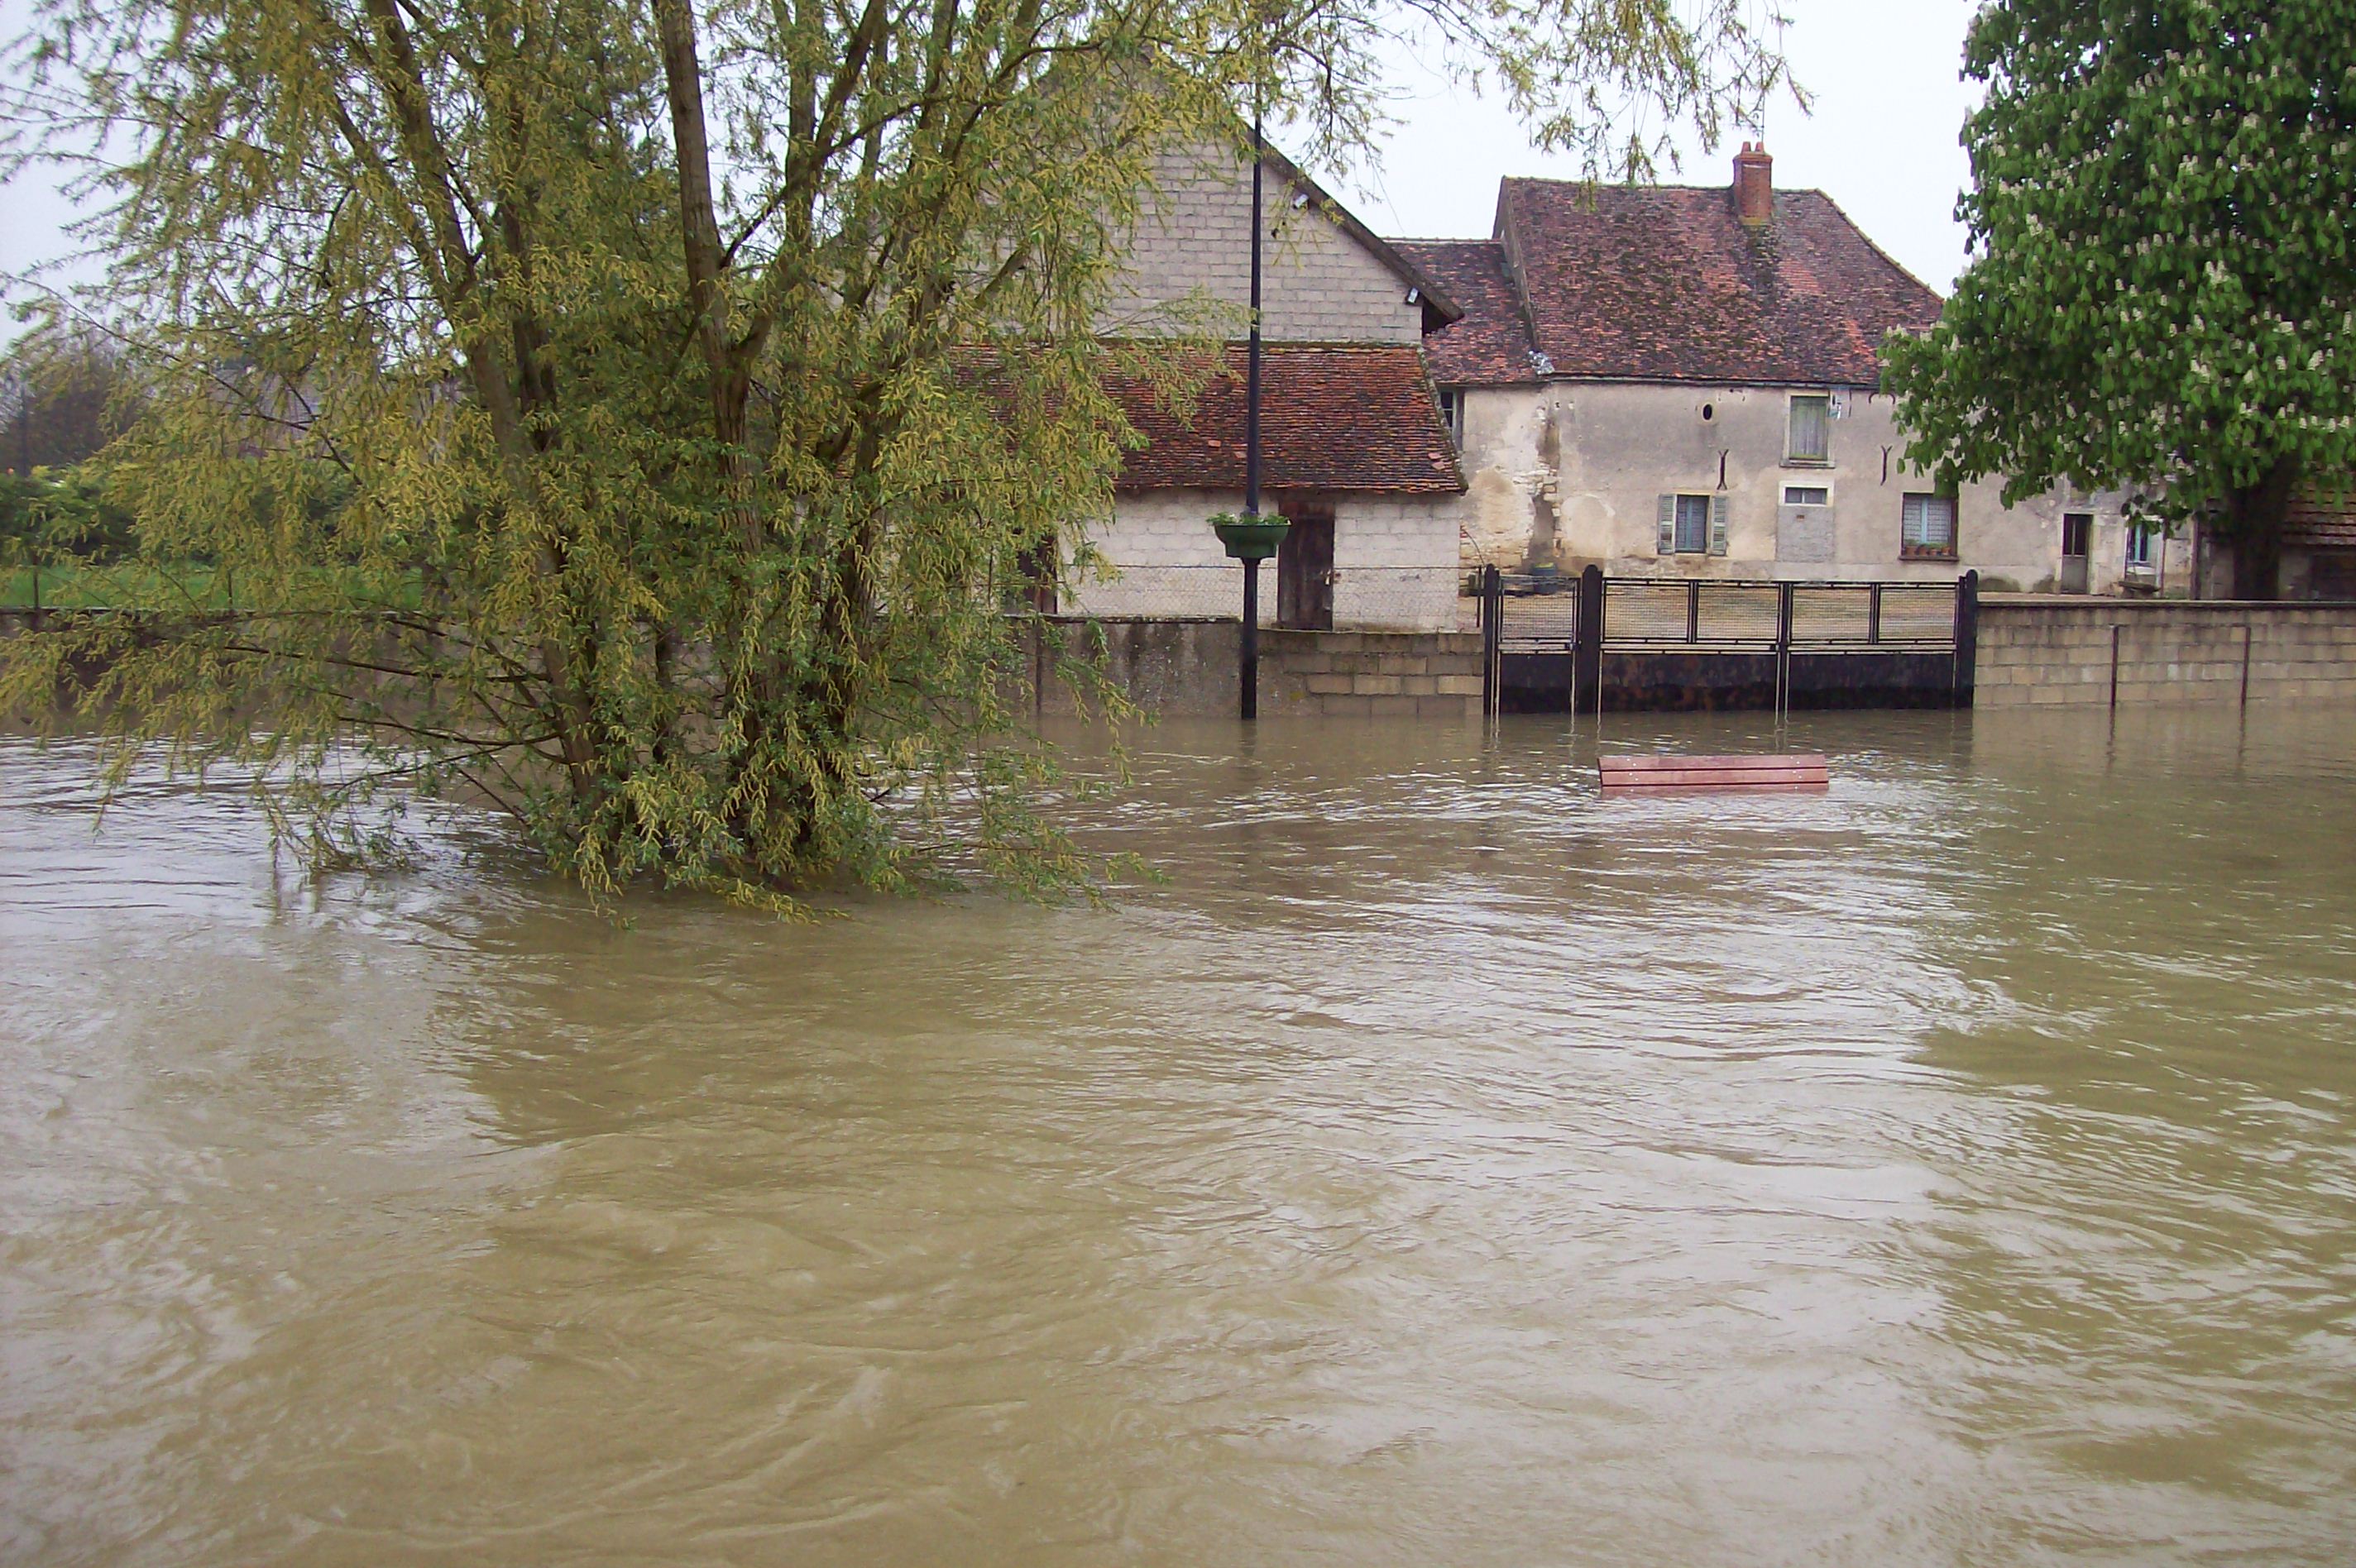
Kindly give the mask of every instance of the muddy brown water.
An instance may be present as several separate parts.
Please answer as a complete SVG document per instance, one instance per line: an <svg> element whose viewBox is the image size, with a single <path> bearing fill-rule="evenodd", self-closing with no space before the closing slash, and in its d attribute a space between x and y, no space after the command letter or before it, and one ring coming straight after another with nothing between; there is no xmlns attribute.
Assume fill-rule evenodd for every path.
<svg viewBox="0 0 2356 1568"><path fill-rule="evenodd" d="M314 880L271 863L262 823L234 795L146 791L92 832L76 759L0 741L0 1555L10 1563L1986 1564L2348 1562L2356 1506L2356 713L2257 710L2122 719L1872 714L1797 720L1780 743L1833 753L1826 795L1602 802L1590 733L1539 719L1479 731L1290 724L1173 726L1143 739L1136 789L1090 819L1092 842L1150 855L1171 877L1098 908L884 901L800 928L682 900L641 900L622 930L458 822L434 827L417 870ZM1609 747L1730 751L1778 741L1750 720L1609 720Z"/></svg>

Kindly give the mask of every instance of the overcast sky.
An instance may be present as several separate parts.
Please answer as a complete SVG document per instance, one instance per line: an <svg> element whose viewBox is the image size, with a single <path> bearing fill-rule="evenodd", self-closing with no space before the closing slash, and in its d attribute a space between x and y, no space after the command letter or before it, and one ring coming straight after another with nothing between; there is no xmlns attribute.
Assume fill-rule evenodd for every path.
<svg viewBox="0 0 2356 1568"><path fill-rule="evenodd" d="M1779 187L1818 187L1829 193L1876 242L1933 287L1945 293L1964 261L1963 235L1952 209L1969 171L1956 138L1972 97L1958 77L1961 44L1973 0L1783 0L1792 21L1785 46L1795 75L1814 98L1810 114L1783 100L1771 109L1765 133ZM1399 123L1373 173L1338 182L1341 193L1376 231L1398 237L1486 236L1491 229L1498 178L1505 175L1578 176L1569 160L1538 155L1502 105L1452 90L1437 70L1420 68L1404 50ZM70 211L46 179L29 174L0 188L0 274L13 274L67 249L60 229ZM1730 144L1707 155L1691 154L1683 169L1662 176L1679 183L1717 184L1730 179ZM24 16L21 0L0 0L0 21L15 24ZM14 335L13 324L0 320L0 342Z"/></svg>
<svg viewBox="0 0 2356 1568"><path fill-rule="evenodd" d="M1931 286L1945 293L1964 261L1964 234L1953 209L1969 172L1958 135L1976 93L1960 80L1962 44L1974 0L1783 0L1792 22L1784 44L1794 73L1813 101L1805 114L1785 98L1771 107L1765 130L1778 187L1824 189L1882 248ZM1338 182L1356 212L1376 232L1394 237L1472 237L1491 233L1498 178L1505 176L1580 176L1572 160L1538 154L1503 105L1453 90L1437 70L1410 68L1397 128L1372 180ZM1707 156L1688 150L1683 169L1660 174L1667 184L1729 184L1738 139Z"/></svg>

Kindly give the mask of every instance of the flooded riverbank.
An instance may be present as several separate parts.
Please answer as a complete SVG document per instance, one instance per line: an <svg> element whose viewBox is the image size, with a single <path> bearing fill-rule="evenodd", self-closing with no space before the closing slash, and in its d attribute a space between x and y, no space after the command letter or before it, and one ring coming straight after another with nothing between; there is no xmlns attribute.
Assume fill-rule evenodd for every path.
<svg viewBox="0 0 2356 1568"><path fill-rule="evenodd" d="M1171 878L1094 908L876 901L812 927L651 897L621 930L458 826L411 873L313 880L271 866L262 822L236 798L161 791L125 804L93 837L71 761L0 741L0 1559L36 1563L1889 1563L2335 1561L2356 1520L2356 714L2262 709L2100 719L1882 714L1795 719L1783 742L1834 754L1828 795L1602 803L1589 727L1173 726L1141 740L1137 787L1090 823L1091 844L1145 854ZM1607 719L1612 749L1743 750L1773 738L1751 719Z"/></svg>

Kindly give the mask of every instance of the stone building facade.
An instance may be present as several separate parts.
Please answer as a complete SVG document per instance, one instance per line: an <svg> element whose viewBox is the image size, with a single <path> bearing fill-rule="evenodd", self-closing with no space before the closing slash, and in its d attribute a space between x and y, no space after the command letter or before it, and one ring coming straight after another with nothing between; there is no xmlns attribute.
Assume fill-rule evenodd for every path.
<svg viewBox="0 0 2356 1568"><path fill-rule="evenodd" d="M1907 463L1891 399L1879 392L1879 345L1890 330L1925 330L1940 313L1940 298L1877 249L1822 192L1773 190L1767 155L1746 145L1731 187L1604 187L1520 178L1503 182L1493 238L1485 241L1400 241L1396 244L1463 313L1426 336L1430 368L1461 451L1469 490L1460 506L1463 564L1577 571L1593 562L1610 573L1789 580L1948 579L1974 568L1992 588L2097 592L2182 590L2190 577L2189 546L2132 527L2121 495L2047 494L2008 507L1996 480L1947 492Z"/></svg>

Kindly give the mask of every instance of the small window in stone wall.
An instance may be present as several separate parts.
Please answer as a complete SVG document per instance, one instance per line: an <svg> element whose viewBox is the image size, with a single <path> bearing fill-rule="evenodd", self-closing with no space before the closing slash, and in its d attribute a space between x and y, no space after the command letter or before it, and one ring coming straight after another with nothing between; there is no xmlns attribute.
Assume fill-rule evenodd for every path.
<svg viewBox="0 0 2356 1568"><path fill-rule="evenodd" d="M1464 393L1462 389L1443 388L1438 390L1439 409L1453 446L1461 453L1464 443Z"/></svg>
<svg viewBox="0 0 2356 1568"><path fill-rule="evenodd" d="M2156 530L2142 523L2130 524L2126 532L2126 564L2130 569L2150 569L2154 564Z"/></svg>
<svg viewBox="0 0 2356 1568"><path fill-rule="evenodd" d="M1794 395L1790 400L1787 460L1795 464L1818 464L1829 462L1830 397L1824 395Z"/></svg>
<svg viewBox="0 0 2356 1568"><path fill-rule="evenodd" d="M1783 499L1785 505L1798 507L1809 506L1821 507L1829 504L1829 489L1826 486L1786 485L1784 489Z"/></svg>
<svg viewBox="0 0 2356 1568"><path fill-rule="evenodd" d="M1902 559L1955 559L1957 552L1957 512L1955 496L1936 494L1909 493L1902 499L1901 555Z"/></svg>
<svg viewBox="0 0 2356 1568"><path fill-rule="evenodd" d="M1658 497L1659 535L1655 552L1662 557L1688 554L1725 556L1728 552L1728 497L1722 494L1665 494Z"/></svg>

